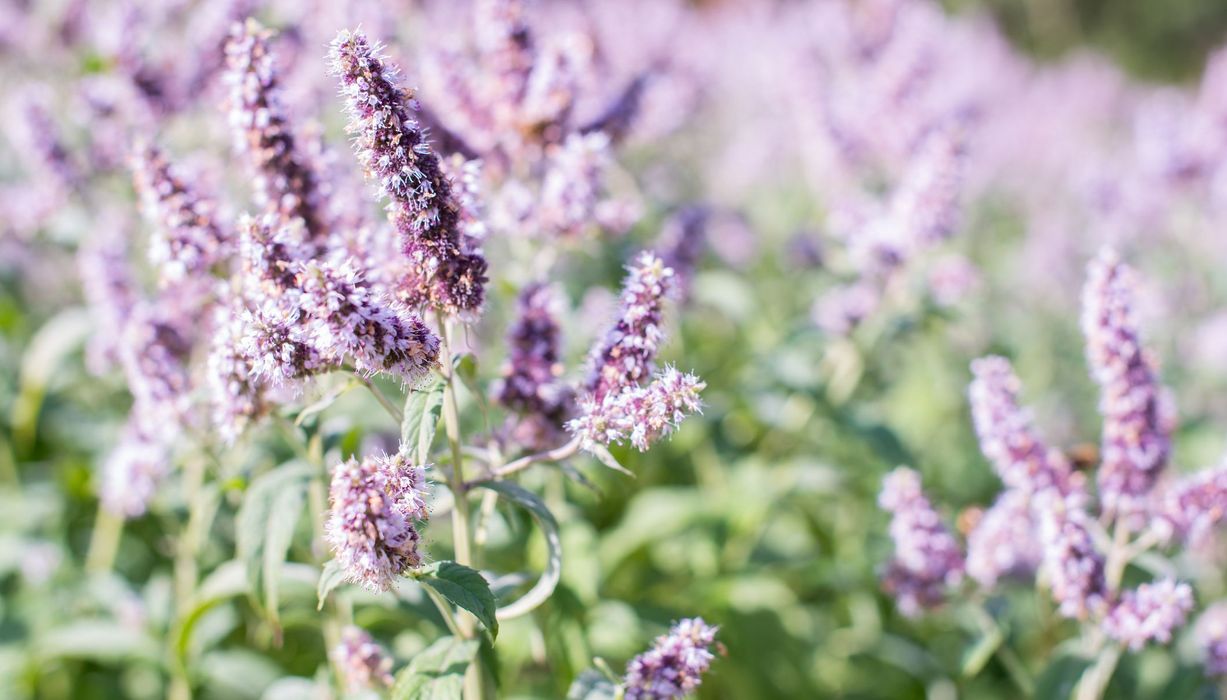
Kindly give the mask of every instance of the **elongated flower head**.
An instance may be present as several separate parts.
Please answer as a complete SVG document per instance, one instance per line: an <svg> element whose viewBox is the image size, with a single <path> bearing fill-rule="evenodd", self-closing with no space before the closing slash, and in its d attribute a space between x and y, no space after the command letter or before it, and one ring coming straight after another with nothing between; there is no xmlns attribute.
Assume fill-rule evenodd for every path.
<svg viewBox="0 0 1227 700"><path fill-rule="evenodd" d="M414 522L425 518L425 478L422 468L411 464L404 456L368 457L360 461L353 458L336 467L331 484L331 507L325 527L325 535L348 581L360 584L374 592L391 590L400 575L422 563L418 547L420 537Z"/></svg>
<svg viewBox="0 0 1227 700"><path fill-rule="evenodd" d="M334 660L343 673L345 685L351 693L378 687L386 688L391 686L394 680L391 671L393 662L381 646L364 630L350 624L342 630L340 642L333 652Z"/></svg>
<svg viewBox="0 0 1227 700"><path fill-rule="evenodd" d="M551 148L546 174L543 180L538 211L539 224L544 232L561 237L574 237L593 226L602 191L605 172L611 161L609 139L603 132L594 132L586 135L575 133L569 135L564 142Z"/></svg>
<svg viewBox="0 0 1227 700"><path fill-rule="evenodd" d="M1039 541L1033 536L1020 536L1020 533L1036 533L1038 525L1030 509L1028 493L1010 488L999 496L996 502L986 511L968 535L966 573L984 588L991 589L1003 578L1032 576L1042 560L1043 551Z"/></svg>
<svg viewBox="0 0 1227 700"><path fill-rule="evenodd" d="M561 331L557 318L559 301L557 291L548 284L534 283L525 287L518 298L516 320L508 331L506 342L509 348L509 355L502 369L502 376L494 391L495 401L519 414L512 430L517 442L539 449L548 445L558 436L572 408L573 391L562 379Z"/></svg>
<svg viewBox="0 0 1227 700"><path fill-rule="evenodd" d="M688 291L689 286L706 245L706 229L711 213L705 206L691 205L682 208L672 215L662 229L657 247L660 256L665 264L673 269L678 280L678 287L684 292Z"/></svg>
<svg viewBox="0 0 1227 700"><path fill-rule="evenodd" d="M96 321L98 330L90 339L86 351L87 367L98 375L120 363L120 337L113 331L124 326L136 301L136 286L129 261L126 243L120 231L105 231L83 241L77 255L78 270L85 299Z"/></svg>
<svg viewBox="0 0 1227 700"><path fill-rule="evenodd" d="M1165 644L1171 641L1173 631L1184 625L1194 605L1192 590L1188 584L1166 579L1151 583L1143 583L1137 589L1125 591L1103 622L1103 628L1108 636L1136 651L1151 642Z"/></svg>
<svg viewBox="0 0 1227 700"><path fill-rule="evenodd" d="M267 409L263 388L243 350L241 344L247 325L240 299L236 297L218 305L215 311L214 326L206 368L212 413L212 424L225 443L232 444L245 429Z"/></svg>
<svg viewBox="0 0 1227 700"><path fill-rule="evenodd" d="M183 319L174 317L173 311L150 302L142 302L134 306L121 332L120 360L134 401L133 413L142 430L149 434L171 434L189 416L192 383L187 364L193 347L182 325Z"/></svg>
<svg viewBox="0 0 1227 700"><path fill-rule="evenodd" d="M883 577L884 588L896 598L900 611L907 616L917 615L924 609L937 606L945 600L946 588L961 582L964 571L964 560L958 544L922 491L919 474L911 469L900 466L885 477L878 501L880 507L891 514L890 534L895 546L894 554Z"/></svg>
<svg viewBox="0 0 1227 700"><path fill-rule="evenodd" d="M164 285L208 274L211 268L226 257L228 245L227 238L214 216L213 204L199 195L192 187L177 175L158 148L149 146L137 149L132 162L135 186L140 196L146 217L154 227L149 249L150 260L159 270Z"/></svg>
<svg viewBox="0 0 1227 700"><path fill-rule="evenodd" d="M1100 387L1100 411L1103 417L1102 460L1098 475L1100 499L1106 512L1127 517L1135 529L1141 526L1138 521L1146 507L1146 499L1168 460L1173 419L1171 408L1157 379L1153 361L1141 344L1134 308L1134 284L1132 271L1110 250L1104 250L1088 267L1088 277L1083 293L1082 323L1091 375Z"/></svg>
<svg viewBox="0 0 1227 700"><path fill-rule="evenodd" d="M524 3L520 0L479 0L475 7L475 36L481 70L480 75L486 78L484 91L491 115L500 130L514 126L534 62L533 41L532 33L526 21Z"/></svg>
<svg viewBox="0 0 1227 700"><path fill-rule="evenodd" d="M229 87L229 121L234 134L236 151L246 156L254 171L257 202L286 220L300 219L313 240L320 239L328 234L319 178L307 155L296 143L281 99L276 62L270 47L271 33L252 18L244 23L236 23L225 45L227 69L225 80Z"/></svg>
<svg viewBox="0 0 1227 700"><path fill-rule="evenodd" d="M1059 452L1046 446L1036 432L1029 411L1021 406L1017 399L1022 385L1007 359L991 355L972 362L973 380L968 390L973 420L983 454L988 458L1006 486L1029 494L1053 487L1063 492L1068 490L1071 472L1068 462Z"/></svg>
<svg viewBox="0 0 1227 700"><path fill-rule="evenodd" d="M431 304L450 313L475 312L483 304L486 262L479 253L464 250L458 229L460 208L416 117L416 105L412 93L400 87L395 69L385 64L378 46L373 46L362 32L341 31L329 50L333 73L338 76L350 121L348 127L359 159L369 178L378 182L389 200L387 209L413 267L412 277L403 282L402 296L409 305Z"/></svg>
<svg viewBox="0 0 1227 700"><path fill-rule="evenodd" d="M715 658L711 651L718 628L706 624L700 617L678 621L668 633L657 638L651 649L637 656L628 664L625 682L625 696L627 700L671 700L688 696L701 684L702 676Z"/></svg>
<svg viewBox="0 0 1227 700"><path fill-rule="evenodd" d="M651 373L654 360L664 336L661 326L664 302L674 289L674 272L655 254L645 251L639 255L628 269L621 294L619 319L597 348L593 356L593 369L587 387L594 401L601 402L608 393L616 393L626 387L641 384Z"/></svg>
<svg viewBox="0 0 1227 700"><path fill-rule="evenodd" d="M1227 602L1217 602L1206 609L1199 618L1194 627L1194 638L1201 655L1207 676L1227 676Z"/></svg>
<svg viewBox="0 0 1227 700"><path fill-rule="evenodd" d="M1063 496L1053 488L1039 494L1035 506L1040 522L1040 537L1044 552L1043 566L1061 614L1068 618L1084 619L1104 612L1107 605L1106 582L1104 576L1104 559L1095 546L1089 527L1091 519L1085 508L1086 495L1079 490Z"/></svg>

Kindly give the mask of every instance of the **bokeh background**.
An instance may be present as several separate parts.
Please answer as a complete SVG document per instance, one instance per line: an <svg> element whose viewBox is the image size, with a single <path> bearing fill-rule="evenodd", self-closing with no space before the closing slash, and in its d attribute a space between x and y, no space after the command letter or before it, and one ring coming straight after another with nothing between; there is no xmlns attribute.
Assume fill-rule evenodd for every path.
<svg viewBox="0 0 1227 700"><path fill-rule="evenodd" d="M645 104L643 122L619 153L609 187L634 202L640 215L626 233L600 232L570 247L555 276L566 290L568 369L576 375L633 251L652 245L677 208L697 203L711 211L703 253L686 299L670 313L671 339L662 358L706 379L705 412L652 452L615 451L634 479L576 460L589 486L549 470L524 477L560 515L565 555L563 583L546 607L504 627L498 646L503 698L561 697L597 655L619 668L678 616L699 615L720 626L724 647L699 698L893 698L1020 697L1024 693L999 658L977 659L983 620L961 603L917 619L902 618L877 582L890 547L875 499L883 473L901 463L916 467L952 524L991 502L1000 487L976 445L965 398L969 361L992 351L1014 359L1044 434L1072 454L1093 454L1100 430L1077 323L1082 266L1105 241L1117 245L1144 280L1143 324L1181 413L1174 462L1180 471L1213 464L1227 445L1227 290L1218 145L1181 141L1227 94L1227 74L1203 81L1208 59L1227 39L1227 4L1209 0L999 0L914 3L759 0L528 3L536 27L584 27L600 49L598 80L617 85L653 61L667 63ZM87 372L84 349L103 328L83 304L74 256L80 244L109 226L143 235L122 157L135 131L153 129L240 212L244 177L232 164L219 92L184 90L203 41L232 7L219 0L173 2L124 15L125 2L7 2L0 12L0 76L7 130L0 146L0 479L0 696L15 698L156 698L166 694L165 646L172 637L171 560L186 520L173 480L149 515L127 522L113 574L83 570L95 525L100 464L118 436L130 400L121 376ZM879 304L851 331L823 323L820 303L857 275L845 210L903 176L888 127L965 108L969 164L952 235L897 274ZM325 654L316 619L314 577L286 580L279 638L242 596L206 607L188 640L199 697L258 698L287 676L312 678ZM465 34L468 3L269 3L255 12L292 39L297 104L321 122L343 169L356 170L322 60L326 32L362 23L408 65L440 35ZM843 30L832 18L865 16L893 4L922 6L923 27L904 37L928 63L916 97L849 120L879 160L849 164L834 157L822 128L827 91L873 92L877 84L850 70L847 84L829 89ZM1044 698L1063 682L1061 641L1070 635L1043 592L1010 589L976 602L995 615ZM199 545L202 576L234 556L235 512L253 473L289 448L273 429L215 465L217 516ZM1213 697L1187 643L1130 656L1109 691L1114 698ZM497 279L487 311L472 332L483 381L497 377L525 245L554 245L495 236L488 243ZM425 600L408 590L397 601L353 595L354 617L405 661L438 633ZM355 392L331 407L317 429L339 456L386 442L396 429ZM492 521L486 566L494 570L540 567L543 550L525 520L501 510ZM150 116L132 91L129 52L163 73L168 110ZM1223 594L1225 582L1213 559L1195 572L1202 595ZM482 433L482 417L469 397L466 432ZM448 534L440 526L428 532L428 546L448 551ZM1192 175L1170 163L1185 156L1205 162ZM952 292L931 276L944 268L954 279ZM431 79L411 68L429 102Z"/></svg>

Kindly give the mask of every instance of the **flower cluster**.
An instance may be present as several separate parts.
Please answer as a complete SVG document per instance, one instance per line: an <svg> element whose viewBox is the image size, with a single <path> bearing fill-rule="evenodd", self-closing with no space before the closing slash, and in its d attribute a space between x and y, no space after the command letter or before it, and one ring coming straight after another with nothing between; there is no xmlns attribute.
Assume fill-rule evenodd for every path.
<svg viewBox="0 0 1227 700"><path fill-rule="evenodd" d="M963 557L957 542L923 493L919 475L909 468L899 467L886 476L878 500L879 506L891 514L890 534L894 545L894 554L883 576L883 586L897 601L900 609L905 615L914 616L945 601L945 587L956 584L962 579L965 567Z"/></svg>
<svg viewBox="0 0 1227 700"><path fill-rule="evenodd" d="M1157 379L1153 360L1141 345L1133 304L1132 272L1109 250L1105 250L1088 266L1088 278L1083 294L1083 330L1091 373L1101 390L1099 407L1103 417L1102 463L1098 473L1100 499L1106 513L1130 518L1135 530L1143 522L1149 495L1167 462L1173 425L1172 410Z"/></svg>
<svg viewBox="0 0 1227 700"><path fill-rule="evenodd" d="M594 350L591 360L594 369L580 399L580 415L568 423L568 429L579 437L585 449L629 439L640 451L646 450L654 441L671 433L688 414L700 410L699 392L706 386L698 378L670 367L653 375L654 360L664 336L661 325L664 301L674 290L674 272L653 253L643 252L629 269L623 287L619 320Z"/></svg>
<svg viewBox="0 0 1227 700"><path fill-rule="evenodd" d="M1150 642L1167 643L1171 641L1173 631L1183 626L1188 615L1193 610L1193 594L1189 585L1166 579L1150 583L1144 583L1135 590L1126 591L1117 605L1104 620L1103 626L1107 635L1134 650L1140 649Z"/></svg>
<svg viewBox="0 0 1227 700"><path fill-rule="evenodd" d="M350 693L377 687L390 687L394 681L391 672L392 660L378 643L363 629L350 625L342 630L340 642L333 651L333 657L337 666L343 671L345 684Z"/></svg>
<svg viewBox="0 0 1227 700"><path fill-rule="evenodd" d="M1043 565L1053 596L1063 616L1079 619L1102 615L1107 608L1109 595L1104 568L1106 562L1095 545L1090 529L1091 518L1085 507L1085 497L1081 492L1063 495L1051 490L1041 494L1035 505L1040 517L1040 536L1043 547Z"/></svg>
<svg viewBox="0 0 1227 700"><path fill-rule="evenodd" d="M313 240L326 237L328 229L319 176L301 148L297 145L282 104L275 58L269 46L271 34L251 18L244 23L236 24L225 46L227 69L225 79L229 87L229 117L237 151L245 155L255 171L254 185L257 203L287 220L300 219Z"/></svg>
<svg viewBox="0 0 1227 700"><path fill-rule="evenodd" d="M1227 465L1219 465L1178 479L1164 491L1157 508L1158 516L1152 526L1160 531L1196 546L1207 541L1212 530L1227 517Z"/></svg>
<svg viewBox="0 0 1227 700"><path fill-rule="evenodd" d="M156 227L149 248L150 261L159 268L164 282L173 283L208 274L209 270L225 258L229 241L215 218L213 204L197 194L191 186L178 176L160 150L153 146L137 148L133 158L134 182L142 201L146 217Z"/></svg>
<svg viewBox="0 0 1227 700"><path fill-rule="evenodd" d="M423 468L412 464L403 454L369 458L360 460L352 458L335 468L330 489L330 510L325 526L325 535L347 580L361 585L374 592L391 590L400 576L410 569L420 566L422 558L418 548L420 537L414 523L428 518L425 501L425 477Z"/></svg>
<svg viewBox="0 0 1227 700"><path fill-rule="evenodd" d="M562 381L561 333L557 319L558 296L555 289L545 284L533 283L523 289L518 297L516 321L507 332L508 357L501 371L502 377L494 390L495 400L519 415L510 431L518 442L537 449L542 449L555 442L571 412L574 398L572 389Z"/></svg>
<svg viewBox="0 0 1227 700"><path fill-rule="evenodd" d="M1016 490L1007 490L984 512L967 537L966 569L968 576L986 589L991 589L1004 577L1025 577L1033 574L1042 561L1043 549L1037 537L1020 536L1020 533L1035 533L1039 527L1029 505L1029 494Z"/></svg>
<svg viewBox="0 0 1227 700"><path fill-rule="evenodd" d="M1227 676L1227 602L1219 602L1207 608L1202 614L1194 626L1194 637L1200 650L1207 675Z"/></svg>
<svg viewBox="0 0 1227 700"><path fill-rule="evenodd" d="M412 94L400 87L395 69L385 64L378 45L372 45L363 33L342 31L329 49L333 73L339 78L350 121L348 129L353 136L356 153L369 178L377 181L389 200L388 215L401 237L402 246L412 265L410 278L402 281L398 293L410 305L430 304L449 313L475 312L483 305L487 261L478 253L464 249L459 231L459 205L414 113L415 105Z"/></svg>
<svg viewBox="0 0 1227 700"><path fill-rule="evenodd" d="M682 619L672 626L668 634L658 637L650 650L633 658L628 665L624 684L626 700L672 700L689 695L699 686L714 657L710 650L714 644L718 628L706 624L701 618Z"/></svg>

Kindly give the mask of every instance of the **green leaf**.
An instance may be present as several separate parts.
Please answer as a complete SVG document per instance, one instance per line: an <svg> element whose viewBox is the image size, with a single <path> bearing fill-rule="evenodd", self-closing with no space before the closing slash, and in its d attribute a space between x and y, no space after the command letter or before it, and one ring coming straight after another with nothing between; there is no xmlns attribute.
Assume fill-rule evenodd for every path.
<svg viewBox="0 0 1227 700"><path fill-rule="evenodd" d="M478 571L451 561L441 561L421 570L415 576L420 582L431 587L452 603L474 614L490 633L492 638L496 638L498 633L498 621L496 617L497 603L486 580Z"/></svg>
<svg viewBox="0 0 1227 700"><path fill-rule="evenodd" d="M344 582L345 574L338 563L335 559L327 562L324 567L320 575L317 590L318 601L317 610L322 610L325 602L329 594L338 586Z"/></svg>
<svg viewBox="0 0 1227 700"><path fill-rule="evenodd" d="M1079 655L1062 655L1052 660L1037 678L1034 697L1055 700L1069 698L1084 672L1091 664L1091 660Z"/></svg>
<svg viewBox="0 0 1227 700"><path fill-rule="evenodd" d="M430 450L437 428L443 404L444 380L434 374L423 387L409 391L404 407L404 416L401 428L402 449L409 449L416 464L423 465L428 461Z"/></svg>
<svg viewBox="0 0 1227 700"><path fill-rule="evenodd" d="M589 669L580 674L571 685L566 696L566 700L614 700L618 688L598 670Z"/></svg>
<svg viewBox="0 0 1227 700"><path fill-rule="evenodd" d="M44 658L68 658L85 659L101 662L120 662L138 660L156 663L160 658L159 645L156 639L143 632L110 620L78 620L50 630L39 638L36 644L37 653Z"/></svg>
<svg viewBox="0 0 1227 700"><path fill-rule="evenodd" d="M551 596L557 586L561 576L562 562L562 549L558 523L543 501L533 493L512 482L507 481L481 482L480 487L489 489L525 508L533 516L544 535L547 547L547 560L545 569L535 585L519 599L509 605L498 608L497 617L501 620L510 619L526 614L540 605Z"/></svg>
<svg viewBox="0 0 1227 700"><path fill-rule="evenodd" d="M187 612L177 623L177 629L173 636L176 655L181 659L186 659L191 641L192 633L196 624L202 616L215 606L231 598L247 594L251 591L247 577L247 568L244 562L236 559L224 563L209 575L200 585L188 608Z"/></svg>
<svg viewBox="0 0 1227 700"><path fill-rule="evenodd" d="M634 474L621 465L611 452L604 446L597 444L588 449L604 466L630 477L634 478Z"/></svg>
<svg viewBox="0 0 1227 700"><path fill-rule="evenodd" d="M309 478L315 473L309 465L291 462L258 476L246 491L237 516L236 558L245 563L247 579L252 595L263 594L263 608L272 620L276 620L279 601L279 572L290 546L296 524L301 515Z"/></svg>
<svg viewBox="0 0 1227 700"><path fill-rule="evenodd" d="M984 667L1004 641L1004 636L999 628L994 627L991 631L984 634L975 642L964 651L961 671L964 678L970 678L976 676Z"/></svg>
<svg viewBox="0 0 1227 700"><path fill-rule="evenodd" d="M24 447L32 444L36 435L38 419L47 390L63 360L78 348L93 330L94 318L83 308L70 308L59 313L44 324L32 337L23 356L20 370L18 395L11 405L11 422L14 441Z"/></svg>
<svg viewBox="0 0 1227 700"><path fill-rule="evenodd" d="M390 695L391 700L459 700L462 696L465 671L477 654L480 643L476 640L464 640L449 636L442 638L415 656L411 663L398 674Z"/></svg>

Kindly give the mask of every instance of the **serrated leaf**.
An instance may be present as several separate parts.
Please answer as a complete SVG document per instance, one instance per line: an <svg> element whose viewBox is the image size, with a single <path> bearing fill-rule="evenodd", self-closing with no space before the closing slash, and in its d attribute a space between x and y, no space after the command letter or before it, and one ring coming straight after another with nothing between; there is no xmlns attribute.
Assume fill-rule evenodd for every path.
<svg viewBox="0 0 1227 700"><path fill-rule="evenodd" d="M635 475L620 464L611 452L605 447L598 444L591 447L589 451L605 466L613 470L633 478Z"/></svg>
<svg viewBox="0 0 1227 700"><path fill-rule="evenodd" d="M509 605L498 608L497 617L501 620L514 618L530 612L550 597L557 586L561 576L562 562L562 546L557 521L543 501L533 493L512 482L507 481L481 482L480 487L492 490L529 511L541 529L547 545L547 560L545 569L535 585L519 599Z"/></svg>
<svg viewBox="0 0 1227 700"><path fill-rule="evenodd" d="M423 465L428 461L430 450L437 428L443 404L444 380L433 374L427 385L409 392L404 407L401 431L401 440L403 448L409 450L416 464Z"/></svg>
<svg viewBox="0 0 1227 700"><path fill-rule="evenodd" d="M246 491L237 515L236 530L236 559L245 563L247 580L253 595L263 595L262 605L271 619L276 619L278 599L278 573L287 553L297 521L301 514L308 481L315 471L310 466L292 462L278 467L257 477Z"/></svg>
<svg viewBox="0 0 1227 700"><path fill-rule="evenodd" d="M473 614L489 631L492 639L497 637L498 623L496 616L497 602L490 590L489 582L477 571L452 561L442 561L425 568L415 575L420 582L431 587L449 601Z"/></svg>
<svg viewBox="0 0 1227 700"><path fill-rule="evenodd" d="M317 610L322 610L326 599L331 592L339 585L344 582L345 574L337 561L334 559L328 561L321 572L317 588L317 593L318 601Z"/></svg>
<svg viewBox="0 0 1227 700"><path fill-rule="evenodd" d="M480 643L476 640L464 640L449 636L439 640L426 649L418 653L407 667L397 674L396 681L390 693L391 700L458 700L462 697L465 672L477 653Z"/></svg>
<svg viewBox="0 0 1227 700"><path fill-rule="evenodd" d="M616 686L599 671L590 669L581 673L573 682L567 693L566 700L614 700L617 692Z"/></svg>

